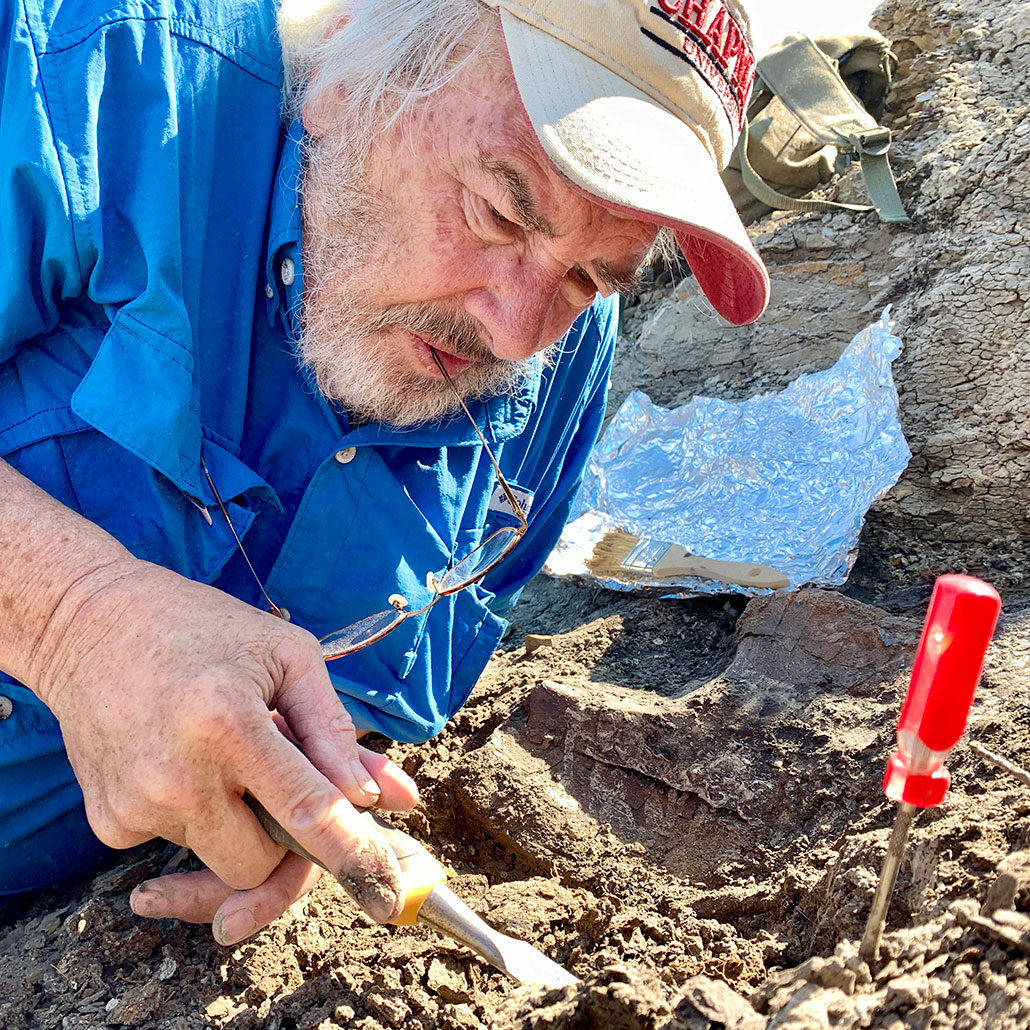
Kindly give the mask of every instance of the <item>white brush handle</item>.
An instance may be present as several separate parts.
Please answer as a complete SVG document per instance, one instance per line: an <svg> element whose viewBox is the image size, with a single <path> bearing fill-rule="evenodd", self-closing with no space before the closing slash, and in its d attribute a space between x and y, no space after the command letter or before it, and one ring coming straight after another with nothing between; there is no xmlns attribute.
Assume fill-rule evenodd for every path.
<svg viewBox="0 0 1030 1030"><path fill-rule="evenodd" d="M777 589L789 586L789 579L777 570L771 567L752 563L711 559L690 554L677 545L672 545L655 563L652 573L656 579L668 576L693 576L746 586Z"/></svg>

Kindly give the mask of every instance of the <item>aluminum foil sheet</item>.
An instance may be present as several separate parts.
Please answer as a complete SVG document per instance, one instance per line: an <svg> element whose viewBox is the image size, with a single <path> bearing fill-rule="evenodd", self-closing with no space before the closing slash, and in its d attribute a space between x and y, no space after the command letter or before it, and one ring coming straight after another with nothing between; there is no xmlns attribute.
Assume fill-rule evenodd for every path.
<svg viewBox="0 0 1030 1030"><path fill-rule="evenodd" d="M606 532L615 528L655 542L677 543L696 556L769 565L784 575L793 589L804 584L834 586L845 582L857 556L858 537L868 508L896 482L912 457L901 430L891 364L901 352L903 342L893 334L888 307L877 322L857 334L834 365L823 372L802 375L783 390L736 402L700 397L674 410L661 408L640 391L629 395L596 445L569 522L545 569L555 575L582 575L618 591L655 591L679 597L718 593L769 593L767 589L698 576L659 579L637 573L595 575L584 564ZM638 563L650 566L665 547L649 546Z"/></svg>

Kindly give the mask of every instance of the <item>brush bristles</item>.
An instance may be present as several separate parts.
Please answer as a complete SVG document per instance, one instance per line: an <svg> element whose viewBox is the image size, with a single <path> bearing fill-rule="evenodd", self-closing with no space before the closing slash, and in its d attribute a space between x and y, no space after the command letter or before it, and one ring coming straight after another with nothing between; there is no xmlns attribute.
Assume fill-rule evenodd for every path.
<svg viewBox="0 0 1030 1030"><path fill-rule="evenodd" d="M584 561L586 566L596 577L603 578L615 576L623 578L633 574L623 566L632 549L639 543L640 538L630 533L619 530L614 530L606 533L596 545L590 557Z"/></svg>

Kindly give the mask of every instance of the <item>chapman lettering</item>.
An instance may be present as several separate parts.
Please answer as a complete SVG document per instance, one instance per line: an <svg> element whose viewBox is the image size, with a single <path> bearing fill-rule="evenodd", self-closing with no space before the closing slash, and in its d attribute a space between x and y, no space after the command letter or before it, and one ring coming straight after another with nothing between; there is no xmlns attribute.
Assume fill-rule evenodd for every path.
<svg viewBox="0 0 1030 1030"><path fill-rule="evenodd" d="M650 10L665 22L683 32L681 54L704 78L721 99L731 122L740 131L754 79L755 58L740 27L722 0L656 0L657 5ZM645 35L664 46L669 46L665 40L643 29Z"/></svg>

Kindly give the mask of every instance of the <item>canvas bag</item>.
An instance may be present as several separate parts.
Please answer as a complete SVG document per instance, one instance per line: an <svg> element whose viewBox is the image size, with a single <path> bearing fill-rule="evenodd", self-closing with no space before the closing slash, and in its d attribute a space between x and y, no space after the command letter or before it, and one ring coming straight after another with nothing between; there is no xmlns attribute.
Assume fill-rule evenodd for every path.
<svg viewBox="0 0 1030 1030"><path fill-rule="evenodd" d="M755 88L741 137L723 179L745 224L754 221L773 209L867 211L874 207L884 221L908 222L887 158L891 132L879 124L896 62L888 40L870 28L866 34L811 38L802 34L788 36L758 60ZM872 205L845 204L803 196L843 171L853 160L859 160Z"/></svg>

